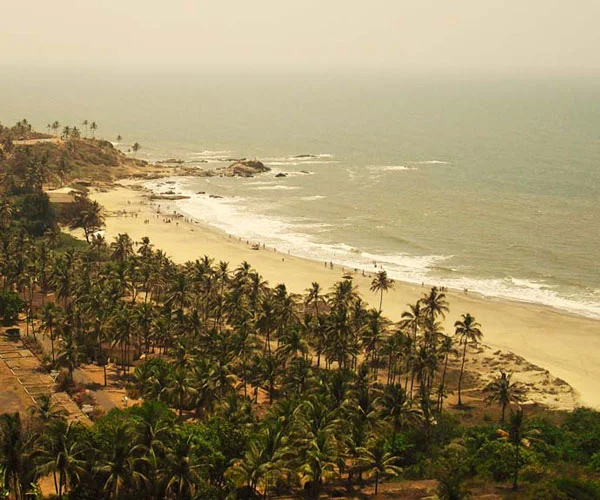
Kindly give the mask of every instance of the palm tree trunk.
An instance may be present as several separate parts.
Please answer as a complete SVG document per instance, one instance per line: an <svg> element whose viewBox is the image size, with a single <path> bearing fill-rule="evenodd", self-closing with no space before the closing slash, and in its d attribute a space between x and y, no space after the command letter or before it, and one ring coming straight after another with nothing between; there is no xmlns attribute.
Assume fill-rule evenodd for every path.
<svg viewBox="0 0 600 500"><path fill-rule="evenodd" d="M438 396L438 410L441 414L443 403L443 392L445 388L445 380L449 355L447 352L444 363L444 366L440 388L440 392Z"/></svg>
<svg viewBox="0 0 600 500"><path fill-rule="evenodd" d="M59 489L58 482L56 476L56 471L53 471L53 477L55 488L55 490L58 496L59 493Z"/></svg>
<svg viewBox="0 0 600 500"><path fill-rule="evenodd" d="M462 404L461 394L462 384L462 380L463 376L466 353L467 343L465 338L465 343L463 351L463 355L462 360L458 386L458 405L461 406Z"/></svg>
<svg viewBox="0 0 600 500"><path fill-rule="evenodd" d="M51 345L51 349L53 365L54 365L55 361L55 357L54 338L54 334L52 330L50 332Z"/></svg>
<svg viewBox="0 0 600 500"><path fill-rule="evenodd" d="M512 488L515 490L519 489L518 488L518 481L519 463L520 459L519 452L519 443L517 442L515 446L515 458L516 458L514 470L513 484Z"/></svg>

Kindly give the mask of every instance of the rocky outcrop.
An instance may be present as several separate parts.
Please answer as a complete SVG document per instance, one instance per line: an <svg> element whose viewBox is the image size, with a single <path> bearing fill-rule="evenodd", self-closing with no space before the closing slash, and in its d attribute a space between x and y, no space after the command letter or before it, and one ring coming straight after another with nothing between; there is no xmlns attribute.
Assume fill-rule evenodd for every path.
<svg viewBox="0 0 600 500"><path fill-rule="evenodd" d="M228 166L215 169L205 169L194 167L182 167L175 170L175 175L180 175L202 177L212 177L216 176L227 177L253 177L254 175L270 171L271 169L258 160L236 159ZM172 171L169 175L173 175Z"/></svg>
<svg viewBox="0 0 600 500"><path fill-rule="evenodd" d="M217 171L219 175L235 177L251 177L257 174L270 171L271 169L258 160L245 160L240 160L233 163L227 167Z"/></svg>
<svg viewBox="0 0 600 500"><path fill-rule="evenodd" d="M185 162L186 161L179 159L172 158L168 159L156 161L156 164L184 164Z"/></svg>

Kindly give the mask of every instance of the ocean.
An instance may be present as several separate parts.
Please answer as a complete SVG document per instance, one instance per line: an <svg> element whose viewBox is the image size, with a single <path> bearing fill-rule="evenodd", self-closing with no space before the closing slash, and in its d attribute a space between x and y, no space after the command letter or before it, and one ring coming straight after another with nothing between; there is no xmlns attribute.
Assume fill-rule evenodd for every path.
<svg viewBox="0 0 600 500"><path fill-rule="evenodd" d="M143 146L137 156L150 161L178 158L190 167L211 168L226 165L229 158L258 158L273 170L250 179L185 177L147 182L147 186L159 192L171 190L191 197L177 202L180 211L228 233L304 257L370 271L384 268L392 278L468 290L491 296L543 304L581 315L600 318L600 80L562 77L494 78L436 75L287 73L179 72L5 69L0 80L0 119L6 125L25 117L42 131L51 120L80 127L83 119L98 122L97 136L114 141L119 133L123 138L122 149L137 141Z"/></svg>

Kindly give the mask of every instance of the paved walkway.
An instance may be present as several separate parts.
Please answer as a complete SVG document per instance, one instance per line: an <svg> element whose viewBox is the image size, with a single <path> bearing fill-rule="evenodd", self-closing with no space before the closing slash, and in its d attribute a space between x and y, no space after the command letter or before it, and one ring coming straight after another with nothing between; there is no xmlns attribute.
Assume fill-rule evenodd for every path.
<svg viewBox="0 0 600 500"><path fill-rule="evenodd" d="M20 339L9 337L4 332L0 337L0 360L5 363L18 382L37 406L40 396L46 395L50 396L57 407L61 408L67 413L69 421L78 421L92 425L89 419L66 393L55 393L55 384L52 378L43 368L39 360L30 350L26 348Z"/></svg>

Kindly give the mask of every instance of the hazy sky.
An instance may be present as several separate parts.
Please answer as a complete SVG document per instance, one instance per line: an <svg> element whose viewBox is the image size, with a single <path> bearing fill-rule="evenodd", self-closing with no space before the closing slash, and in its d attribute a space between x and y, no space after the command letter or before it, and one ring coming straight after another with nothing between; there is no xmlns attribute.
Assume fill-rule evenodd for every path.
<svg viewBox="0 0 600 500"><path fill-rule="evenodd" d="M202 67L341 68L379 67L394 70L432 70L600 72L600 0L372 0L368 1L344 0L31 0L16 1L0 0L0 63L13 65L166 66Z"/></svg>

